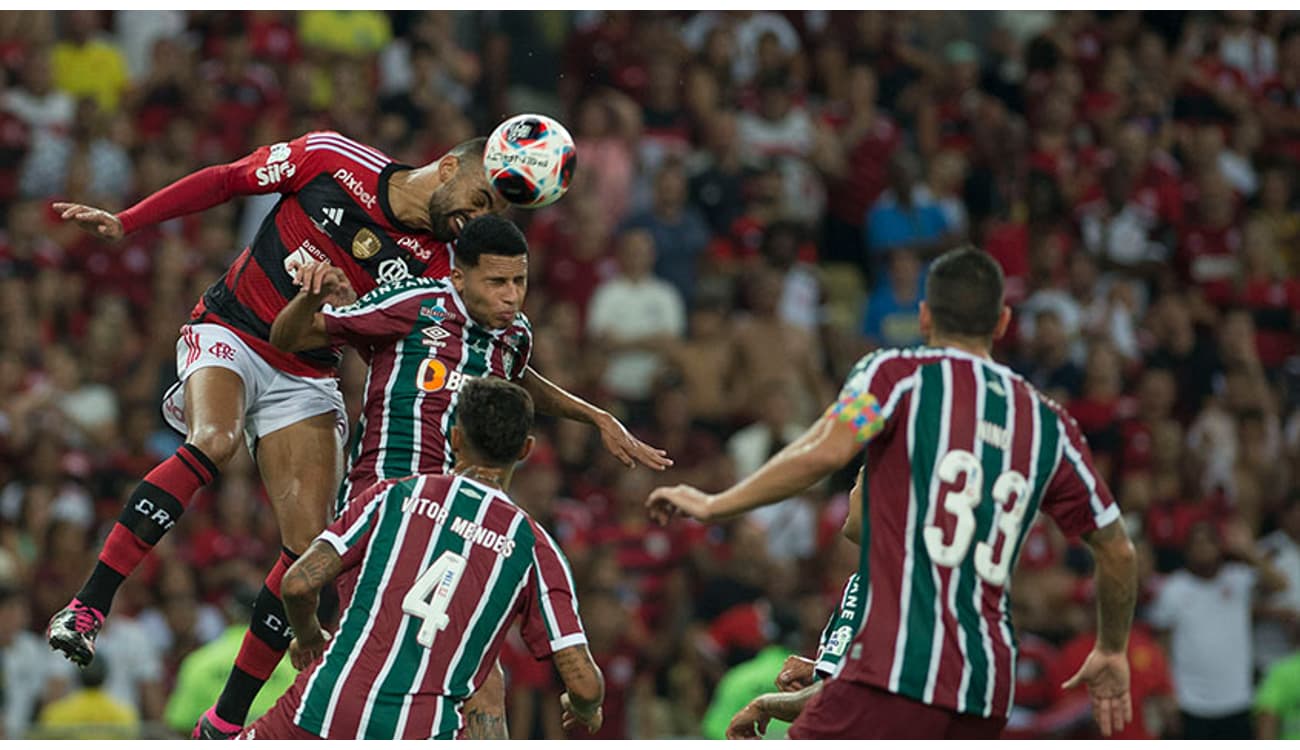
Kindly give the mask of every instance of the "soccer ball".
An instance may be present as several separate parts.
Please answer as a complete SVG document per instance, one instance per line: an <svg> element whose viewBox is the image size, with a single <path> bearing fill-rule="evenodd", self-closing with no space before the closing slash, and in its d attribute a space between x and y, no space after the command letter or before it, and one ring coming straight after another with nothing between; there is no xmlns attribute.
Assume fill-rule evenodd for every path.
<svg viewBox="0 0 1300 750"><path fill-rule="evenodd" d="M522 114L501 122L488 138L483 160L488 182L511 203L522 207L537 208L552 204L565 194L570 184L576 163L576 147L568 131L556 120L540 114Z"/></svg>

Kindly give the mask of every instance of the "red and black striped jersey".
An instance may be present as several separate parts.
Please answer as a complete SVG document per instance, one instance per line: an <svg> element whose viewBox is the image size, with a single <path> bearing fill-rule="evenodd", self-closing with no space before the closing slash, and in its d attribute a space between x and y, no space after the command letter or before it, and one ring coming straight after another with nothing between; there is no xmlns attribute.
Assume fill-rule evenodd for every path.
<svg viewBox="0 0 1300 750"><path fill-rule="evenodd" d="M838 677L864 683L943 708L983 716L1007 716L1013 701L1016 649L1009 609L1010 578L1031 522L1041 509L1069 536L1077 536L1119 519L1119 509L1093 468L1089 451L1074 421L1060 407L1006 367L955 349L915 348L876 351L859 361L845 383L840 400L860 398L879 406L881 427L866 449L863 522L859 576L865 602L861 623Z"/></svg>
<svg viewBox="0 0 1300 750"><path fill-rule="evenodd" d="M450 272L449 247L422 230L401 223L388 203L388 183L395 173L412 168L397 163L379 151L333 132L311 132L294 140L261 147L248 156L221 169L224 181L220 189L230 196L279 192L284 195L260 226L251 244L239 255L223 277L209 288L192 312L193 322L219 322L233 329L273 366L290 374L317 377L332 375L340 359L337 348L286 354L268 344L271 322L298 290L292 283L295 266L310 259L341 267L357 294L364 294L382 284L417 276L444 277Z"/></svg>

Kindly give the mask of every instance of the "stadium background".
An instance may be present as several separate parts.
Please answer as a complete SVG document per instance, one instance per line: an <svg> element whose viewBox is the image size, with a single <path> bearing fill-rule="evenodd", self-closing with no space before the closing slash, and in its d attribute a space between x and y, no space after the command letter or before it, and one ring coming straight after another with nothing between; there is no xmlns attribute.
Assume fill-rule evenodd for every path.
<svg viewBox="0 0 1300 750"><path fill-rule="evenodd" d="M1066 405L1082 426L1140 544L1143 592L1132 658L1142 731L1176 736L1179 677L1218 668L1246 673L1254 686L1295 647L1300 616L1300 361L1300 223L1294 173L1300 145L1300 20L1294 12L791 12L787 13L0 11L0 331L0 663L5 736L178 736L218 692L239 639L236 630L279 545L254 466L245 456L221 476L123 588L101 641L107 692L90 691L41 638L44 621L74 593L132 485L179 442L160 419L159 398L174 376L174 339L192 304L248 239L274 196L239 201L104 245L54 220L52 197L120 209L192 170L316 128L334 128L416 165L516 112L543 111L564 121L579 144L576 184L555 208L513 214L529 234L537 369L610 409L678 461L666 476L620 469L582 426L544 423L540 449L517 473L513 494L555 532L573 561L586 623L608 686L604 737L712 737L746 698L770 683L786 647L809 655L857 552L836 533L845 511L848 473L764 513L717 527L647 525L640 503L658 481L720 488L755 468L814 418L855 359L870 348L916 342L915 302L926 256L971 239L1001 260L1018 323L996 354ZM1027 545L1013 591L1022 657L1012 730L1026 736L1088 736L1084 699L1054 687L1081 662L1092 623L1087 554L1040 523ZM1146 615L1164 576L1182 568L1189 532L1205 519L1227 533L1228 546L1259 543L1291 579L1289 592L1253 603L1238 596L1177 626L1211 648L1172 654ZM508 648L512 736L559 737L557 683L549 667ZM343 383L355 419L363 370L351 354ZM1244 709L1241 694L1209 691L1224 712ZM1270 692L1300 692L1295 666Z"/></svg>

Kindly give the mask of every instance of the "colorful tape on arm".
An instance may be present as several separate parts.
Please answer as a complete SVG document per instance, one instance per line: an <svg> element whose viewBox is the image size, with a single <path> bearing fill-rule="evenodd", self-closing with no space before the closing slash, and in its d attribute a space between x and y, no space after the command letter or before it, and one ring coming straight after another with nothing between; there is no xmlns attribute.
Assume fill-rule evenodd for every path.
<svg viewBox="0 0 1300 750"><path fill-rule="evenodd" d="M827 409L825 417L852 425L855 431L855 439L858 444L863 444L869 441L883 429L885 421L880 405L874 395L868 392L863 392L856 395L845 395Z"/></svg>

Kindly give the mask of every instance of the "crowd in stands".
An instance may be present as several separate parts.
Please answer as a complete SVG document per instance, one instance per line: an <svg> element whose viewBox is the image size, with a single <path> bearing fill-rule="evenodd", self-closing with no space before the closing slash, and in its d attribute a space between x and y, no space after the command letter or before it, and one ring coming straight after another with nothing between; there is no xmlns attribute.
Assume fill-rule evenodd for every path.
<svg viewBox="0 0 1300 750"><path fill-rule="evenodd" d="M1141 553L1141 595L1130 648L1136 721L1124 737L1300 737L1300 12L1288 11L728 12L0 11L0 697L3 737L186 736L223 684L249 604L281 545L254 462L245 455L208 488L123 588L99 644L103 669L79 673L45 646L43 625L76 591L133 485L182 440L164 424L158 404L175 377L175 338L192 305L250 239L276 195L246 199L104 243L58 221L49 203L65 199L119 211L189 172L316 129L334 129L416 166L518 112L540 111L562 120L577 139L578 167L570 193L552 208L511 212L528 236L536 370L609 409L677 462L666 474L622 468L584 425L543 421L538 450L517 472L511 494L553 532L571 558L592 650L608 681L603 738L713 737L738 689L717 690L725 675L796 652L808 656L859 554L840 534L852 470L751 517L715 526L650 524L641 505L653 486L682 481L715 491L750 473L817 418L856 359L872 349L921 343L917 308L929 259L972 242L1002 263L1015 324L995 354L1068 409L1083 430ZM1010 736L1095 737L1085 694L1059 689L1090 649L1095 630L1088 554L1045 521L1035 524L1021 552L1012 601L1022 650ZM512 637L505 654L512 737L561 738L557 677ZM359 413L364 365L349 354L342 377L352 419Z"/></svg>

